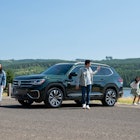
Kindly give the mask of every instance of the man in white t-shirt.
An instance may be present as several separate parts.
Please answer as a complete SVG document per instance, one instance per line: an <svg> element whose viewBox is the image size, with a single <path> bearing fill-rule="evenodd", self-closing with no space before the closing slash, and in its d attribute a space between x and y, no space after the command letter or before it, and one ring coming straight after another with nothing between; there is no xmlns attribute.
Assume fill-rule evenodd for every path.
<svg viewBox="0 0 140 140"><path fill-rule="evenodd" d="M97 67L97 70L93 71L92 70L90 66L91 66L90 60L85 60L85 67L81 68L80 67L79 73L77 77L77 80L76 89L79 89L79 85L81 86L82 92L82 105L83 109L88 108L86 109L90 109L89 104L90 99L90 95L89 95L91 90L91 86L93 82L93 75L97 73L100 68L100 66ZM85 93L87 94L87 95L85 99Z"/></svg>

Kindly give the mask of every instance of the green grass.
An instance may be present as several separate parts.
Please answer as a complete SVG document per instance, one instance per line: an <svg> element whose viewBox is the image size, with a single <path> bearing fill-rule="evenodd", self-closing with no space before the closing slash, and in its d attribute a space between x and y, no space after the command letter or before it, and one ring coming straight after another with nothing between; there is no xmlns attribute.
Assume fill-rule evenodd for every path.
<svg viewBox="0 0 140 140"><path fill-rule="evenodd" d="M6 96L8 96L8 93L4 92L3 93L4 98Z"/></svg>
<svg viewBox="0 0 140 140"><path fill-rule="evenodd" d="M123 98L120 98L118 99L118 103L128 104L132 104L133 98L134 97L127 97Z"/></svg>

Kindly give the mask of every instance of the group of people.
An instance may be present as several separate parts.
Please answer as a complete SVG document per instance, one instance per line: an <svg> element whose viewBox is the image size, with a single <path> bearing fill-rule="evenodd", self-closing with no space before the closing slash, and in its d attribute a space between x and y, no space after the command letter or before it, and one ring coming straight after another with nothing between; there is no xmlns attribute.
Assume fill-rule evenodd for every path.
<svg viewBox="0 0 140 140"><path fill-rule="evenodd" d="M91 66L91 61L89 60L85 60L85 66L81 68L80 69L77 77L76 88L76 89L80 89L78 88L81 87L82 97L82 108L85 109L90 109L89 103L90 101L90 94L93 81L93 75L97 73L100 69L100 67L99 65L95 71L92 70L90 66ZM133 104L136 105L140 104L140 77L136 77L134 81L130 84L131 90L131 95L132 93L134 97L133 101ZM0 64L0 106L1 104L2 98L2 94L4 89L6 86L6 74L4 70L2 68L2 64Z"/></svg>

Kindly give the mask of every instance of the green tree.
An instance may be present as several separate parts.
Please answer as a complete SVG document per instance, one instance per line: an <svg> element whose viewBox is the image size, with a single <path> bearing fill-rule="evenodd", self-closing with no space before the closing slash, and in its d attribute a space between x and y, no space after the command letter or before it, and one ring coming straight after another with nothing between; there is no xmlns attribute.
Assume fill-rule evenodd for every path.
<svg viewBox="0 0 140 140"><path fill-rule="evenodd" d="M8 85L9 82L10 83L14 82L13 81L14 76L14 72L10 69L9 68L6 72L7 81L6 79Z"/></svg>

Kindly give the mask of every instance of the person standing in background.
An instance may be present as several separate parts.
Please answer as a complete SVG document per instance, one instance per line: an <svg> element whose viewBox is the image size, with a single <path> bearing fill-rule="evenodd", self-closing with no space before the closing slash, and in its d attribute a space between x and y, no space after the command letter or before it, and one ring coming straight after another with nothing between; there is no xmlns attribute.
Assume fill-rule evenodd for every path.
<svg viewBox="0 0 140 140"><path fill-rule="evenodd" d="M99 65L95 71L92 70L90 66L91 66L90 60L85 60L85 66L81 68L80 68L77 78L76 89L79 89L79 85L81 86L82 94L82 105L83 109L90 109L89 105L90 97L91 87L93 86L91 86L93 83L93 75L97 73L99 71L100 67ZM84 95L87 94L87 96Z"/></svg>
<svg viewBox="0 0 140 140"><path fill-rule="evenodd" d="M4 70L2 68L2 64L0 64L0 104L1 106L2 98L3 90L6 86L6 74Z"/></svg>
<svg viewBox="0 0 140 140"><path fill-rule="evenodd" d="M140 84L140 77L137 76L134 81L130 84L131 89L131 93L134 97L133 101L133 105L137 105L140 104L140 86L139 88ZM138 96L137 104L135 101Z"/></svg>

